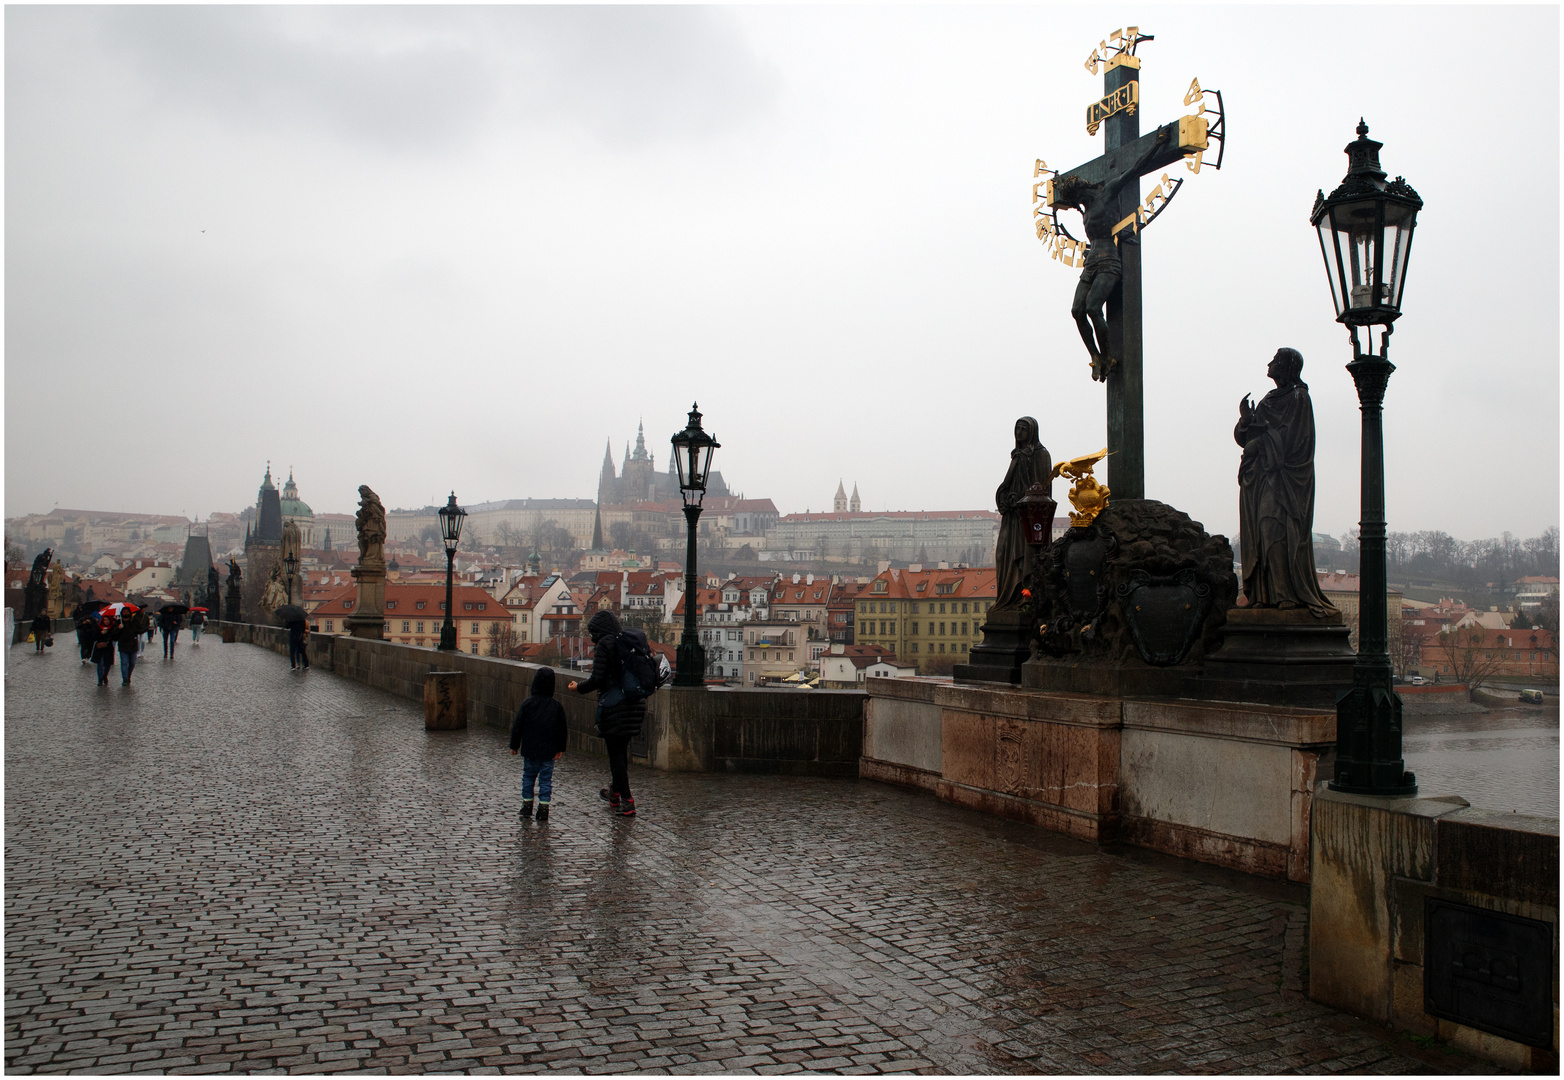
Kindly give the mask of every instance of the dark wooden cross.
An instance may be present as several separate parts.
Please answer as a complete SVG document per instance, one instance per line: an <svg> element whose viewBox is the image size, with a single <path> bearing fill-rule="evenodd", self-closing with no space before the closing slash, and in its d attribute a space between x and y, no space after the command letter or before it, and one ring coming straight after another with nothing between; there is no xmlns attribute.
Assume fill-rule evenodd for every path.
<svg viewBox="0 0 1564 1080"><path fill-rule="evenodd" d="M1141 261L1137 229L1123 229L1118 235L1123 278L1110 295L1105 309L1111 356L1117 361L1106 378L1107 409L1108 485L1114 498L1144 499L1143 342ZM1170 138L1153 150L1160 128L1142 137L1138 104L1139 59L1131 53L1133 39L1124 50L1108 59L1104 77L1105 99L1091 107L1089 133L1099 124L1104 131L1105 151L1101 156L1060 174L1054 181L1055 192L1067 188L1070 178L1100 184L1134 168L1140 177L1162 170L1204 146L1205 122L1167 124ZM1140 206L1139 178L1125 184L1118 193L1112 217L1117 223L1134 214Z"/></svg>

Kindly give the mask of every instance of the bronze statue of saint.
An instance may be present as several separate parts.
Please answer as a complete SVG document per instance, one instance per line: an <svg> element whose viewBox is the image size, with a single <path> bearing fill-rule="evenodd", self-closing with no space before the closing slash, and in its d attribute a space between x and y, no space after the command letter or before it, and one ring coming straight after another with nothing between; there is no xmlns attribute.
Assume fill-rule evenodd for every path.
<svg viewBox="0 0 1564 1080"><path fill-rule="evenodd" d="M1073 205L1081 211L1089 247L1072 305L1072 313L1091 358L1092 376L1095 381L1105 381L1116 360L1111 356L1105 312L1107 300L1122 278L1122 261L1113 237L1113 230L1118 221L1118 194L1125 185L1136 182L1152 157L1162 150L1171 136L1172 125L1164 125L1139 160L1120 173L1103 182L1094 183L1074 178L1058 181L1055 190L1055 202Z"/></svg>
<svg viewBox="0 0 1564 1080"><path fill-rule="evenodd" d="M1015 444L1006 476L996 492L996 503L1001 519L995 553L996 579L996 609L1013 608L1022 602L1021 591L1025 587L1030 564L1031 552L1025 523L1016 505L1034 482L1051 488L1052 466L1050 454L1040 442L1038 422L1030 416L1017 419L1015 426Z"/></svg>
<svg viewBox="0 0 1564 1080"><path fill-rule="evenodd" d="M1296 349L1279 348L1266 372L1277 385L1256 406L1248 394L1240 403L1240 417L1233 436L1243 450L1239 474L1240 498L1240 546L1244 594L1250 607L1306 608L1318 619L1338 614L1320 590L1313 557L1312 534L1315 494L1315 424L1307 385L1300 380L1303 358Z"/></svg>

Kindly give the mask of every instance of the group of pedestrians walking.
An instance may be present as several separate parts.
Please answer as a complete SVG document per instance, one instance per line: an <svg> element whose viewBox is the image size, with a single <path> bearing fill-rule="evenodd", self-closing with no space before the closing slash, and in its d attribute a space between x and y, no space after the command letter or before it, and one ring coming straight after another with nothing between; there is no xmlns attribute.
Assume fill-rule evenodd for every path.
<svg viewBox="0 0 1564 1080"><path fill-rule="evenodd" d="M161 633L164 659L173 660L185 617L179 609L165 608L153 618L147 612L127 606L118 610L94 611L77 611L76 632L82 664L92 663L96 667L97 685L106 687L117 653L123 686L130 687L134 669L143 649L142 636L146 636L145 648L149 648L156 635ZM205 612L191 611L188 617L193 641L198 642L205 623Z"/></svg>

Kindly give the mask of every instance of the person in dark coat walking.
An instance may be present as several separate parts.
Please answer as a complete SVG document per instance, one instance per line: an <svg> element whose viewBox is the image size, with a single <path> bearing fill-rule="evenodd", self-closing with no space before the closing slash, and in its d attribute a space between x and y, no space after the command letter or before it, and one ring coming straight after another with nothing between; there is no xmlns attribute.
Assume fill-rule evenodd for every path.
<svg viewBox="0 0 1564 1080"><path fill-rule="evenodd" d="M600 791L612 811L624 816L633 816L637 813L628 782L628 745L640 733L646 710L646 699L634 696L626 696L622 690L623 673L618 651L617 636L623 627L611 611L604 609L593 615L586 626L595 648L591 678L583 682L572 681L568 687L584 694L598 690L597 727L606 744L611 773L611 786Z"/></svg>
<svg viewBox="0 0 1564 1080"><path fill-rule="evenodd" d="M164 610L159 613L157 624L163 638L163 653L165 660L173 658L181 623L181 618L178 612L171 610Z"/></svg>
<svg viewBox="0 0 1564 1080"><path fill-rule="evenodd" d="M538 823L547 822L550 810L554 764L568 746L568 726L562 705L554 698L555 672L544 666L535 673L528 698L523 702L514 718L510 741L512 755L519 753L523 756L523 799L519 817L524 821L532 817L534 788L536 783Z"/></svg>
<svg viewBox="0 0 1564 1080"><path fill-rule="evenodd" d="M287 623L290 666L290 670L296 669L301 664L306 671L310 666L306 648L308 626L303 620L294 620Z"/></svg>
<svg viewBox="0 0 1564 1080"><path fill-rule="evenodd" d="M108 686L108 677L113 665L115 653L115 643L122 626L111 617L106 622L94 624L91 647L97 675L97 686Z"/></svg>
<svg viewBox="0 0 1564 1080"><path fill-rule="evenodd" d="M138 612L134 616L126 618L122 621L118 637L118 644L122 681L122 686L130 686L132 673L140 650L140 636L142 632L149 632L151 624L144 613Z"/></svg>
<svg viewBox="0 0 1564 1080"><path fill-rule="evenodd" d="M52 621L46 613L39 613L31 623L31 628L36 644L35 652L42 653L46 647L46 639L51 635Z"/></svg>
<svg viewBox="0 0 1564 1080"><path fill-rule="evenodd" d="M76 631L80 655L83 665L93 662L94 645L98 637L97 630L98 626L96 618L91 614L78 614L76 621Z"/></svg>

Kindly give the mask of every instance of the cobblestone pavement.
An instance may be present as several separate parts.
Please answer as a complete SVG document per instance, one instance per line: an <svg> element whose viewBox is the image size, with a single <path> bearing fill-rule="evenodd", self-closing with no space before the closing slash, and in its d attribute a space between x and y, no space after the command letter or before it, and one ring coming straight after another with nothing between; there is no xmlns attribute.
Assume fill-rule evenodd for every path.
<svg viewBox="0 0 1564 1080"><path fill-rule="evenodd" d="M556 776L554 819L546 826L516 821L520 767L496 730L425 733L419 707L318 671L294 675L276 653L212 640L143 662L132 689L100 688L67 647L39 657L13 648L6 673L6 1066L8 1071L526 1071L1088 1073L1106 1072L1488 1072L1481 1062L1413 1044L1373 1025L1313 1004L1301 994L1307 921L1300 890L1137 852L1100 850L874 782L633 773L641 817L610 819L595 793L607 778L604 760L567 754Z"/></svg>

